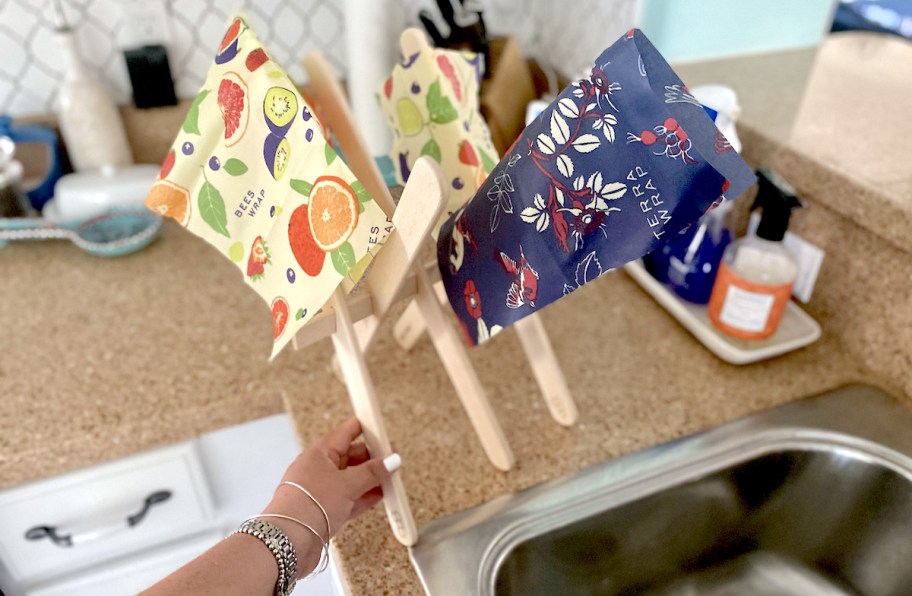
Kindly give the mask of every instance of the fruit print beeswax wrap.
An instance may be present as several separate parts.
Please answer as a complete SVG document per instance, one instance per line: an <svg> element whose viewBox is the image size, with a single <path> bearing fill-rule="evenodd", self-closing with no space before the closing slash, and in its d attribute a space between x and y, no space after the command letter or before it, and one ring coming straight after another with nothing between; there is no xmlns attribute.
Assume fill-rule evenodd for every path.
<svg viewBox="0 0 912 596"><path fill-rule="evenodd" d="M428 48L406 58L404 62L395 66L391 75L380 87L377 96L394 138L390 155L398 183L405 185L415 161L426 154L439 163L449 183L449 196L446 212L434 229L434 237L446 217L463 206L495 166L496 150L493 146L487 126L479 111L479 82L483 73L483 56L474 53Z"/></svg>
<svg viewBox="0 0 912 596"><path fill-rule="evenodd" d="M632 30L599 56L588 77L570 84L523 132L465 208L449 217L438 237L438 263L450 303L457 314L470 346L484 341L504 327L552 303L608 271L651 252L666 239L693 222L725 196L736 197L755 181L751 172L664 59L640 31Z"/></svg>
<svg viewBox="0 0 912 596"><path fill-rule="evenodd" d="M364 269L363 260L372 258L392 229L390 222L326 140L322 127L288 75L268 57L259 39L242 18L234 18L201 90L194 100L179 133L146 200L147 208L177 220L193 233L203 238L239 266L244 279L271 307L274 324L273 358L328 300L341 282L349 289Z"/></svg>

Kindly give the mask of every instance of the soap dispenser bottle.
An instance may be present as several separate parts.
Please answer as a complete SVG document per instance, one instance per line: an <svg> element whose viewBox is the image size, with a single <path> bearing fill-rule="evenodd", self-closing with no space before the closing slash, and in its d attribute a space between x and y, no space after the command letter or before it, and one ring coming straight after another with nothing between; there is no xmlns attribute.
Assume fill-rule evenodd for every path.
<svg viewBox="0 0 912 596"><path fill-rule="evenodd" d="M791 186L772 170L761 168L757 171L759 187L757 196L751 210L761 208L761 219L756 232L732 243L725 251L709 302L708 313L712 324L721 331L736 338L748 340L766 339L775 333L790 298L792 287L798 272L797 260L782 243L792 210L802 205Z"/></svg>

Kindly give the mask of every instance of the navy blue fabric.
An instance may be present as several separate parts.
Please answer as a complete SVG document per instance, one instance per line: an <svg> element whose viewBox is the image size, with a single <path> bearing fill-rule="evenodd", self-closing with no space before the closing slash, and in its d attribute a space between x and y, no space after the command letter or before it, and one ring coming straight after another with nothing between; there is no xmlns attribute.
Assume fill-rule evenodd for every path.
<svg viewBox="0 0 912 596"><path fill-rule="evenodd" d="M754 183L753 173L734 151L678 77L641 31L634 29L598 56L589 78L572 83L522 133L473 198L443 225L438 239L438 262L449 300L462 324L469 345L480 343L504 327L540 309L616 267L645 255L673 234L693 222L725 196L734 198Z"/></svg>

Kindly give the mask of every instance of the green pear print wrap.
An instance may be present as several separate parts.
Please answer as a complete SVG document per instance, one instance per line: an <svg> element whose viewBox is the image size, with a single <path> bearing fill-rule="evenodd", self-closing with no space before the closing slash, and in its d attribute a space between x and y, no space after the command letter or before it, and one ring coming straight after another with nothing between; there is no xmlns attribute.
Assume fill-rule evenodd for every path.
<svg viewBox="0 0 912 596"><path fill-rule="evenodd" d="M491 141L489 130L479 111L479 81L483 73L482 56L473 53L427 48L405 58L404 62L395 66L391 74L378 91L378 101L393 135L391 157L398 182L404 185L416 160L426 155L438 162L449 183L449 196L446 211L434 231L433 236L449 215L462 207L473 195L496 164L497 153Z"/></svg>

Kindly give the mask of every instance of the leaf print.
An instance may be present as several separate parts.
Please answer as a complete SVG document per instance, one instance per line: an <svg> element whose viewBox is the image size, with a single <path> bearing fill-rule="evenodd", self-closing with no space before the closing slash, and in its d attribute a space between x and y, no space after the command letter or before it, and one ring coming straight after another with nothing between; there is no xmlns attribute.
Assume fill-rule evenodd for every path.
<svg viewBox="0 0 912 596"><path fill-rule="evenodd" d="M600 196L604 199L609 200L614 200L619 199L625 195L627 190L626 184L619 182L613 182L615 183L610 183L604 186L600 192Z"/></svg>
<svg viewBox="0 0 912 596"><path fill-rule="evenodd" d="M573 141L573 146L575 150L581 153L588 153L593 151L600 146L599 138L594 135L588 133L579 136L578 138Z"/></svg>
<svg viewBox="0 0 912 596"><path fill-rule="evenodd" d="M229 158L223 166L223 169L229 174L233 176L238 176L242 175L248 171L248 167L241 160L234 158Z"/></svg>
<svg viewBox="0 0 912 596"><path fill-rule="evenodd" d="M355 192L359 208L359 213L363 213L365 210L364 204L372 200L372 198L366 190L362 183L356 180L351 185L352 190Z"/></svg>
<svg viewBox="0 0 912 596"><path fill-rule="evenodd" d="M574 190L578 191L582 190L585 186L585 181L583 176L579 176L574 180L573 185Z"/></svg>
<svg viewBox="0 0 912 596"><path fill-rule="evenodd" d="M564 206L565 202L565 198L563 193L559 188L555 187L555 196L557 201L559 205Z"/></svg>
<svg viewBox="0 0 912 596"><path fill-rule="evenodd" d="M527 223L533 223L537 219L541 212L540 210L533 207L528 207L523 209L520 216L523 221Z"/></svg>
<svg viewBox="0 0 912 596"><path fill-rule="evenodd" d="M512 182L512 178L506 172L502 172L495 177L494 181L496 185L503 187L504 190L511 192L513 192L515 189Z"/></svg>
<svg viewBox="0 0 912 596"><path fill-rule="evenodd" d="M431 122L438 124L446 124L452 122L458 118L458 113L451 103L450 99L442 95L439 77L429 88L426 98L426 102Z"/></svg>
<svg viewBox="0 0 912 596"><path fill-rule="evenodd" d="M189 109L182 126L182 130L187 133L199 135L201 134L198 123L200 105L209 93L210 91L204 88L196 97L193 101Z"/></svg>
<svg viewBox="0 0 912 596"><path fill-rule="evenodd" d="M605 137L610 143L614 143L615 136L614 125L617 124L617 120L615 116L611 114L604 114L603 116L595 120L592 127L597 130L601 129Z"/></svg>
<svg viewBox="0 0 912 596"><path fill-rule="evenodd" d="M559 145L565 145L569 139L570 133L569 128L562 116L560 116L557 112L552 110L550 122L550 132L555 142Z"/></svg>
<svg viewBox="0 0 912 596"><path fill-rule="evenodd" d="M578 287L582 286L598 277L602 274L602 268L594 250L585 256L581 262L577 265L575 279Z"/></svg>
<svg viewBox="0 0 912 596"><path fill-rule="evenodd" d="M351 189L355 192L358 203L363 203L368 202L372 200L372 198L363 185L360 181L356 180L351 184Z"/></svg>
<svg viewBox="0 0 912 596"><path fill-rule="evenodd" d="M533 200L533 203L536 208L540 210L544 210L546 206L544 199L541 194L536 194Z"/></svg>
<svg viewBox="0 0 912 596"><path fill-rule="evenodd" d="M482 165L485 173L490 174L496 166L496 164L492 158L483 150L479 148L478 150L480 154L481 158Z"/></svg>
<svg viewBox="0 0 912 596"><path fill-rule="evenodd" d="M539 233L544 232L549 227L550 221L550 215L546 212L542 212L539 216L535 221L536 229Z"/></svg>
<svg viewBox="0 0 912 596"><path fill-rule="evenodd" d="M563 116L571 119L575 118L579 116L579 109L574 101L568 98L562 98L558 104L558 108Z"/></svg>
<svg viewBox="0 0 912 596"><path fill-rule="evenodd" d="M557 159L557 165L558 169L563 176L567 178L572 177L574 170L574 166L572 160L565 154L560 154Z"/></svg>
<svg viewBox="0 0 912 596"><path fill-rule="evenodd" d="M347 242L329 254L333 265L337 272L341 275L347 275L357 262L354 250L350 242Z"/></svg>
<svg viewBox="0 0 912 596"><path fill-rule="evenodd" d="M597 193L601 192L603 185L603 181L602 177L601 172L596 172L591 175L587 181L586 186L591 189L597 194Z"/></svg>
<svg viewBox="0 0 912 596"><path fill-rule="evenodd" d="M440 164L442 159L440 146L438 144L434 139L429 139L421 149L421 156L428 155Z"/></svg>
<svg viewBox="0 0 912 596"><path fill-rule="evenodd" d="M555 147L554 143L548 135L542 133L537 136L537 145L540 152L546 155L550 155L554 153Z"/></svg>
<svg viewBox="0 0 912 596"><path fill-rule="evenodd" d="M297 179L291 179L290 184L291 188L300 194L306 197L309 197L312 187L311 183L303 180Z"/></svg>
<svg viewBox="0 0 912 596"><path fill-rule="evenodd" d="M198 194L198 205L202 219L216 232L226 237L231 238L227 228L227 216L224 201L218 190L210 183L207 180L202 186Z"/></svg>
<svg viewBox="0 0 912 596"><path fill-rule="evenodd" d="M330 144L326 142L324 150L325 158L327 165L330 165L334 161L337 156L337 154Z"/></svg>

